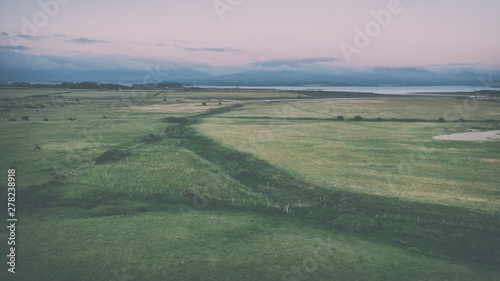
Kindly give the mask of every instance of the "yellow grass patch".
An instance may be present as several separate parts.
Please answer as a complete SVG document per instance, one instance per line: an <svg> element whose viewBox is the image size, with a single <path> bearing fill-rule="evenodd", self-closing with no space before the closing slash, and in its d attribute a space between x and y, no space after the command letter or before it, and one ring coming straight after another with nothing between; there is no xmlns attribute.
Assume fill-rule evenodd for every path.
<svg viewBox="0 0 500 281"><path fill-rule="evenodd" d="M480 152L484 149L476 146L464 148L442 146L430 137L436 129L446 129L454 124L385 122L340 122L293 120L208 118L195 129L234 149L251 153L288 172L294 176L315 185L392 197L397 197L409 200L461 206L471 206L491 210L500 209L497 203L500 199L493 191L498 190L498 173L490 164L483 167L478 163L491 163L491 156L482 161L483 155L468 154L468 150Z"/></svg>
<svg viewBox="0 0 500 281"><path fill-rule="evenodd" d="M170 104L157 104L145 106L133 106L129 107L130 110L134 110L139 111L161 113L161 112L170 113L175 113L179 114L190 115L201 112L211 109L219 107L218 102L207 102L207 106L203 106L201 101L199 102L180 103ZM230 104L232 103L224 103L224 105Z"/></svg>

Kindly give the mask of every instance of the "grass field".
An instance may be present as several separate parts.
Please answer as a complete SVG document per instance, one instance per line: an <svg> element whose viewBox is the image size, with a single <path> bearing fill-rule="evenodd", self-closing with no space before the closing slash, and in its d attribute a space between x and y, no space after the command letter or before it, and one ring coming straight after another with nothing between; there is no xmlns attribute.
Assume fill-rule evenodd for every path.
<svg viewBox="0 0 500 281"><path fill-rule="evenodd" d="M14 278L3 265L0 280L497 280L500 275L500 241L498 173L499 142L452 142L431 140L434 134L460 132L468 129L487 130L498 126L498 102L482 101L476 106L461 107L469 116L454 111L464 100L355 100L259 103L254 100L270 97L289 98L298 93L254 91L159 92L93 91L18 89L0 89L0 170L16 169L17 198L16 257L16 274ZM343 115L347 118L410 118L437 119L450 110L448 120L464 118L464 123L347 121L324 120ZM2 190L0 215L6 224L7 176L0 184ZM0 253L8 255L7 230L0 232ZM249 103L210 101L236 97L254 101ZM35 144L40 145L42 151L32 151ZM284 212L287 202L291 212Z"/></svg>
<svg viewBox="0 0 500 281"><path fill-rule="evenodd" d="M475 125L463 122L459 127L454 124L427 123L373 122L342 122L299 120L236 119L210 118L195 127L201 132L230 147L251 153L288 172L294 176L316 185L392 197L397 197L408 200L478 208L494 211L500 211L500 194L498 187L500 157L498 153L500 146L499 142L482 142L478 143L437 141L431 137L445 133L460 132Z"/></svg>
<svg viewBox="0 0 500 281"><path fill-rule="evenodd" d="M498 109L498 102L486 101L454 99L456 98L438 99L395 99L341 100L286 102L276 103L260 103L250 104L246 106L222 115L224 117L260 117L283 118L336 118L343 115L346 119L358 116L371 119L382 118L386 119L397 118L409 118L432 119L444 118L446 120L456 120L460 119L471 120L484 120L491 119L496 120L500 119L500 113Z"/></svg>

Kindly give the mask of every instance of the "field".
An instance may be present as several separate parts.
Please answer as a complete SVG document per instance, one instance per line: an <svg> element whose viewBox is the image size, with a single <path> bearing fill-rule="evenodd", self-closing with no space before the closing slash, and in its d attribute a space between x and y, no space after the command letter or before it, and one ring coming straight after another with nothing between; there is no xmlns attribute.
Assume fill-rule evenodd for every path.
<svg viewBox="0 0 500 281"><path fill-rule="evenodd" d="M256 103L250 104L242 108L221 115L218 117L260 117L283 118L336 118L341 115L347 118L361 117L375 119L380 117L386 119L399 118L435 119L442 118L449 120L456 120L460 119L473 120L484 120L491 119L498 120L500 116L497 102L482 101L476 100L448 98L444 99L430 98L380 99L373 99L353 100L349 99L345 100L309 101L274 103Z"/></svg>
<svg viewBox="0 0 500 281"><path fill-rule="evenodd" d="M393 118L425 118L433 121L444 115L455 120L462 118L467 114L467 119L478 120L499 119L498 102L480 102L474 106L474 112L453 112L454 108L460 108L463 102L445 99L434 100L383 100L369 101L361 100L349 101L272 103L259 106L254 104L223 114L218 118L208 118L196 127L199 131L232 148L251 153L309 183L332 188L349 190L416 201L485 209L495 211L500 211L500 194L498 190L500 155L498 142L480 142L476 143L436 141L431 138L437 135L468 131L475 128L497 126L489 123L482 124L475 122L447 123L431 122L350 122L322 120L340 115L352 118L357 114L374 119L380 117L389 120ZM258 118L267 115L276 119ZM314 121L307 118L319 118Z"/></svg>
<svg viewBox="0 0 500 281"><path fill-rule="evenodd" d="M369 94L360 94L363 100L299 101L263 102L259 99L315 98L320 94L274 91L117 91L51 90L0 88L0 168L6 175L2 181L1 214L4 224L7 217L7 169L16 169L16 218L16 273L13 279L5 264L0 275L0 280L497 280L500 275L500 192L499 187L500 143L496 141L465 142L433 140L432 136L476 130L499 130L499 101L455 99L379 99ZM7 233L4 229L0 234L0 252L8 254ZM350 98L353 94L331 93L328 98ZM33 145L40 145L41 151L33 151Z"/></svg>

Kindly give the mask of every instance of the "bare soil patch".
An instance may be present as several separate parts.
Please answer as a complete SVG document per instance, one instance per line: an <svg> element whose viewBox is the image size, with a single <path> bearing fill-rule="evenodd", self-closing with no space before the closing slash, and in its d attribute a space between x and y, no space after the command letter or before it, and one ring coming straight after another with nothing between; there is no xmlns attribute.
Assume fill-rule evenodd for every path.
<svg viewBox="0 0 500 281"><path fill-rule="evenodd" d="M453 134L443 135L433 137L433 139L446 140L468 141L475 141L496 140L500 140L500 130L492 130L494 131L478 132L470 132Z"/></svg>

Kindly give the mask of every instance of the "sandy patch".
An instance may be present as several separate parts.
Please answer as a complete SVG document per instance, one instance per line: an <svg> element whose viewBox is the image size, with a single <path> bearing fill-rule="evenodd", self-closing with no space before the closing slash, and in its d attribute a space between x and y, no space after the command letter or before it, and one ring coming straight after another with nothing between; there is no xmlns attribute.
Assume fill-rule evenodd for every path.
<svg viewBox="0 0 500 281"><path fill-rule="evenodd" d="M132 110L148 111L155 112L163 112L167 111L173 107L170 105L150 105L148 106L130 106L129 109Z"/></svg>
<svg viewBox="0 0 500 281"><path fill-rule="evenodd" d="M168 104L163 105L159 104L144 106L132 106L127 109L130 110L135 110L149 112L164 112L181 113L185 113L186 111L190 113L195 112L199 112L217 107L217 104L210 104L206 106L202 106L200 101L200 103L190 103Z"/></svg>
<svg viewBox="0 0 500 281"><path fill-rule="evenodd" d="M495 140L500 140L500 130L493 130L495 131L479 132L470 132L453 134L436 136L432 138L434 139L443 140L448 140L469 141L474 141Z"/></svg>

